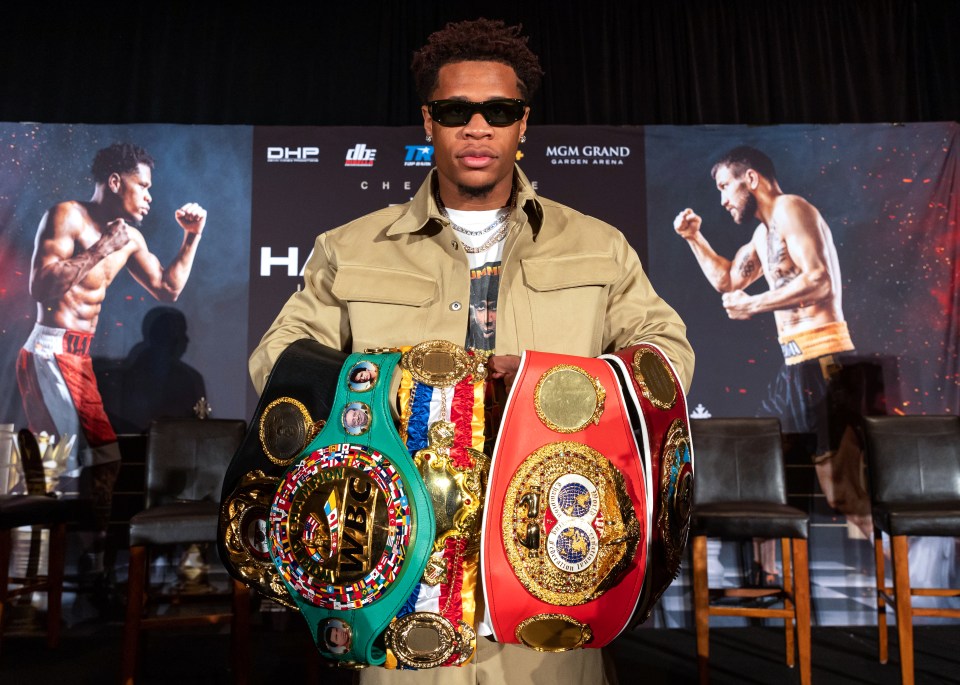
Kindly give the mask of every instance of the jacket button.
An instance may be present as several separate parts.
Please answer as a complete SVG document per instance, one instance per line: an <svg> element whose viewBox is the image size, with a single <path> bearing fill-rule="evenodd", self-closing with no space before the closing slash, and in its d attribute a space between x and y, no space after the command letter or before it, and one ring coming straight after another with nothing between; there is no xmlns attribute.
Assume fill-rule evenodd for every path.
<svg viewBox="0 0 960 685"><path fill-rule="evenodd" d="M454 250L458 250L459 248L459 244L456 240L452 240L454 241L451 241L451 245Z"/></svg>
<svg viewBox="0 0 960 685"><path fill-rule="evenodd" d="M453 311L459 311L462 307L461 303L458 301L453 301L449 306L450 310Z"/></svg>

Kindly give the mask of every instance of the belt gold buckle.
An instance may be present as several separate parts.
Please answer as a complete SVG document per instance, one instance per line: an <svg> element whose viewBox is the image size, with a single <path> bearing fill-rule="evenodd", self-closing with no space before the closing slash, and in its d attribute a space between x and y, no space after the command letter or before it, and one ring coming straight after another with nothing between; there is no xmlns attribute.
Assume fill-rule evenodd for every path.
<svg viewBox="0 0 960 685"><path fill-rule="evenodd" d="M471 374L478 383L486 378L485 360L481 357L470 356L462 347L445 340L423 341L411 348L402 355L400 364L402 368L410 372L415 380L430 386L444 388L452 387Z"/></svg>
<svg viewBox="0 0 960 685"><path fill-rule="evenodd" d="M467 661L473 653L476 637L474 629L462 620L456 626L448 619L439 614L431 612L414 612L397 619L390 624L385 633L385 643L392 651L400 664L419 669L432 668L448 663L452 666L458 666Z"/></svg>

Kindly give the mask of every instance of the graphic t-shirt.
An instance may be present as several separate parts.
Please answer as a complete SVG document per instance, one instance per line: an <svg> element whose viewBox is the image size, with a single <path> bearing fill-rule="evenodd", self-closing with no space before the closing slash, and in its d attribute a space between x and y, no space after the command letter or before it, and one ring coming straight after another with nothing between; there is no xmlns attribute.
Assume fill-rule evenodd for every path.
<svg viewBox="0 0 960 685"><path fill-rule="evenodd" d="M449 217L455 225L470 232L454 231L466 249L470 270L470 288L469 321L465 347L491 353L495 348L497 305L502 255L504 240L494 240L505 224L497 218L506 219L507 209L480 211L448 210ZM484 230L492 226L491 231Z"/></svg>

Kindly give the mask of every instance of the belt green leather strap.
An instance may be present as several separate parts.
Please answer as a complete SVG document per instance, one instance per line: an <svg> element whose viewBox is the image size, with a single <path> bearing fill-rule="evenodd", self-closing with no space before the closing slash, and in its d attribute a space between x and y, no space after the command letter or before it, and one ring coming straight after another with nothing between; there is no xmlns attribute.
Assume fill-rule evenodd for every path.
<svg viewBox="0 0 960 685"><path fill-rule="evenodd" d="M434 538L435 519L431 499L394 425L390 410L390 384L400 353L352 353L341 371L329 419L322 430L285 473L273 501L270 516L271 555L286 588L307 621L321 655L344 665L381 665L385 660L384 650L374 644L417 585L425 568Z"/></svg>

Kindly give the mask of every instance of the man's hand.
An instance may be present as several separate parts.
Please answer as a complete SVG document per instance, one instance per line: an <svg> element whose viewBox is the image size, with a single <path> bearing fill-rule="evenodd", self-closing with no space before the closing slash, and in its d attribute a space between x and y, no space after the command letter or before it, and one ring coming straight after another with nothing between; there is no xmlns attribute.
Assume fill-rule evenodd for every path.
<svg viewBox="0 0 960 685"><path fill-rule="evenodd" d="M207 211L197 203L187 203L175 212L175 218L182 228L187 232L199 235L203 230L207 215Z"/></svg>
<svg viewBox="0 0 960 685"><path fill-rule="evenodd" d="M520 356L510 355L495 355L488 358L487 366L490 377L503 379L507 390L511 387L515 379L521 360Z"/></svg>
<svg viewBox="0 0 960 685"><path fill-rule="evenodd" d="M110 255L124 247L131 239L127 225L123 219L116 219L106 224L101 234L101 238L96 242L96 250L103 256Z"/></svg>
<svg viewBox="0 0 960 685"><path fill-rule="evenodd" d="M751 318L754 313L752 309L753 301L753 297L749 295L742 290L736 290L722 295L722 302L730 319L739 320L747 320Z"/></svg>
<svg viewBox="0 0 960 685"><path fill-rule="evenodd" d="M683 238L688 240L694 237L699 233L702 221L701 217L696 214L692 209L688 208L680 212L674 220L674 228L677 234Z"/></svg>

